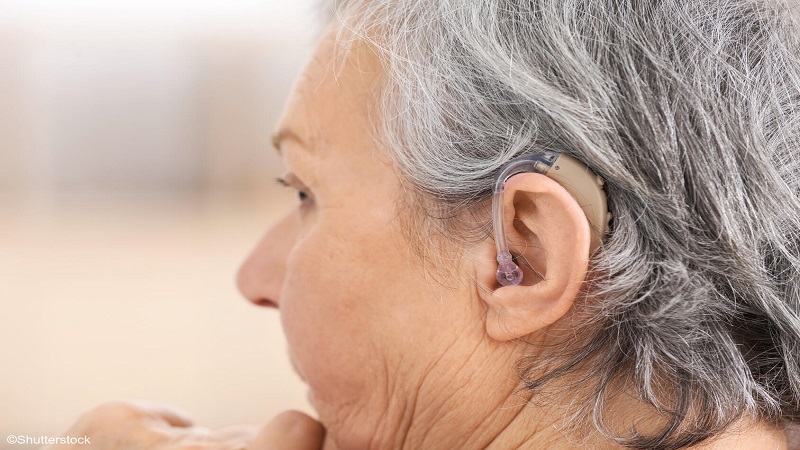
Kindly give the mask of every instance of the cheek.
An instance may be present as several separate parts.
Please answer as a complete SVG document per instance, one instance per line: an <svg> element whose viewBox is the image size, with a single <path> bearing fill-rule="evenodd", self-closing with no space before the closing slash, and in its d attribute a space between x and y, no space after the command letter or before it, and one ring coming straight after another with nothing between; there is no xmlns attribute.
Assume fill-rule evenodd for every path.
<svg viewBox="0 0 800 450"><path fill-rule="evenodd" d="M357 229L345 226L330 226L321 222L316 228L297 244L287 259L287 269L280 302L281 320L294 361L319 401L334 392L338 396L363 391L363 381L374 375L369 368L371 363L380 364L380 356L371 329L380 308L377 267L372 260L381 253L380 240L373 236L359 234ZM368 254L364 252L365 247L374 250Z"/></svg>
<svg viewBox="0 0 800 450"><path fill-rule="evenodd" d="M397 377L401 367L409 371L406 357L425 362L440 353L436 348L429 348L445 325L453 323L442 313L457 311L453 304L442 305L440 291L431 288L422 271L412 256L396 221L381 216L351 213L328 216L319 222L294 247L287 259L287 266L280 301L281 319L295 365L310 387L315 407L322 418L331 423L345 411L359 410L366 414L382 407L388 400L376 395L365 396L366 392L389 392L388 386L399 388Z"/></svg>

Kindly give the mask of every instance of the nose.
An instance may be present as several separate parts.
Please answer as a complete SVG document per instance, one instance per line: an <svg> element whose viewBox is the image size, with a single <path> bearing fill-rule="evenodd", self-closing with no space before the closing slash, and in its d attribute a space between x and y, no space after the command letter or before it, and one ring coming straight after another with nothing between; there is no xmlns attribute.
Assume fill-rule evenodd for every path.
<svg viewBox="0 0 800 450"><path fill-rule="evenodd" d="M286 259L295 242L295 235L299 227L298 221L295 213L289 213L268 230L240 267L236 279L237 286L242 295L257 306L278 307L280 303L280 293L286 269Z"/></svg>

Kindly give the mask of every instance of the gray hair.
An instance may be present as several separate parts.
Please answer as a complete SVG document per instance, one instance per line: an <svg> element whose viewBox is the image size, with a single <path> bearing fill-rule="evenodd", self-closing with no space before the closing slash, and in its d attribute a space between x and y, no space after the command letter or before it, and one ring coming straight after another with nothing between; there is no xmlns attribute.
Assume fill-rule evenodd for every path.
<svg viewBox="0 0 800 450"><path fill-rule="evenodd" d="M490 196L494 174L510 159L532 151L553 150L577 157L606 180L609 208L613 213L612 233L594 256L585 299L577 305L592 336L545 359L520 361L520 374L526 388L541 392L551 380L579 373L586 393L570 415L629 448L678 448L708 439L743 417L800 422L800 33L788 5L760 0L340 0L331 5L343 35L367 40L377 48L386 68L386 83L377 112L378 134L419 198L437 205L434 223L441 233L451 233L457 212L476 208ZM666 420L661 428L649 433L610 426L604 407L614 388L634 387L640 399ZM485 228L479 236L447 236L454 240L486 237Z"/></svg>

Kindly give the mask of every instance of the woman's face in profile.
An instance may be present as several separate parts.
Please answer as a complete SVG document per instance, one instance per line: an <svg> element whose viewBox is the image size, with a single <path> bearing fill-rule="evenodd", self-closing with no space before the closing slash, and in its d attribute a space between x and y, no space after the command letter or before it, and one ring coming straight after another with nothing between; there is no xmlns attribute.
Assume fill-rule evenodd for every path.
<svg viewBox="0 0 800 450"><path fill-rule="evenodd" d="M359 425L369 434L370 418L376 422L381 410L388 410L393 399L405 398L419 390L440 363L445 367L464 360L461 346L469 346L468 330L478 337L483 325L476 320L479 302L470 296L466 285L457 290L445 289L424 274L419 256L412 252L398 221L399 179L388 157L375 147L367 112L376 97L380 80L379 62L368 47L353 49L342 68L334 58L334 40L326 37L299 78L278 125L276 139L286 170L285 182L298 191L298 204L266 233L241 268L237 279L241 292L255 304L278 307L294 365L310 387L310 398L329 430L346 421L351 424L352 414L366 414ZM451 390L433 383L425 388ZM486 254L487 264L493 263L492 255Z"/></svg>

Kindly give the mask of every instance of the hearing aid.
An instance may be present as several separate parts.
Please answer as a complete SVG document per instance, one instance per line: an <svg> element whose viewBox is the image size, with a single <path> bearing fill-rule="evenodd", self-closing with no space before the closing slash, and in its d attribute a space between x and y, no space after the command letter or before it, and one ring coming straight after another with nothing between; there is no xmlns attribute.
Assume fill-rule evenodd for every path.
<svg viewBox="0 0 800 450"><path fill-rule="evenodd" d="M502 198L507 181L516 174L529 172L540 173L556 181L567 190L578 203L586 216L591 228L590 256L600 247L603 237L608 233L611 214L608 210L606 194L603 188L605 182L582 162L568 155L550 151L521 156L511 160L503 168L497 178L494 186L492 203L494 234L497 250L497 280L502 286L519 285L523 277L522 271L514 261L507 244L504 223L504 210Z"/></svg>

